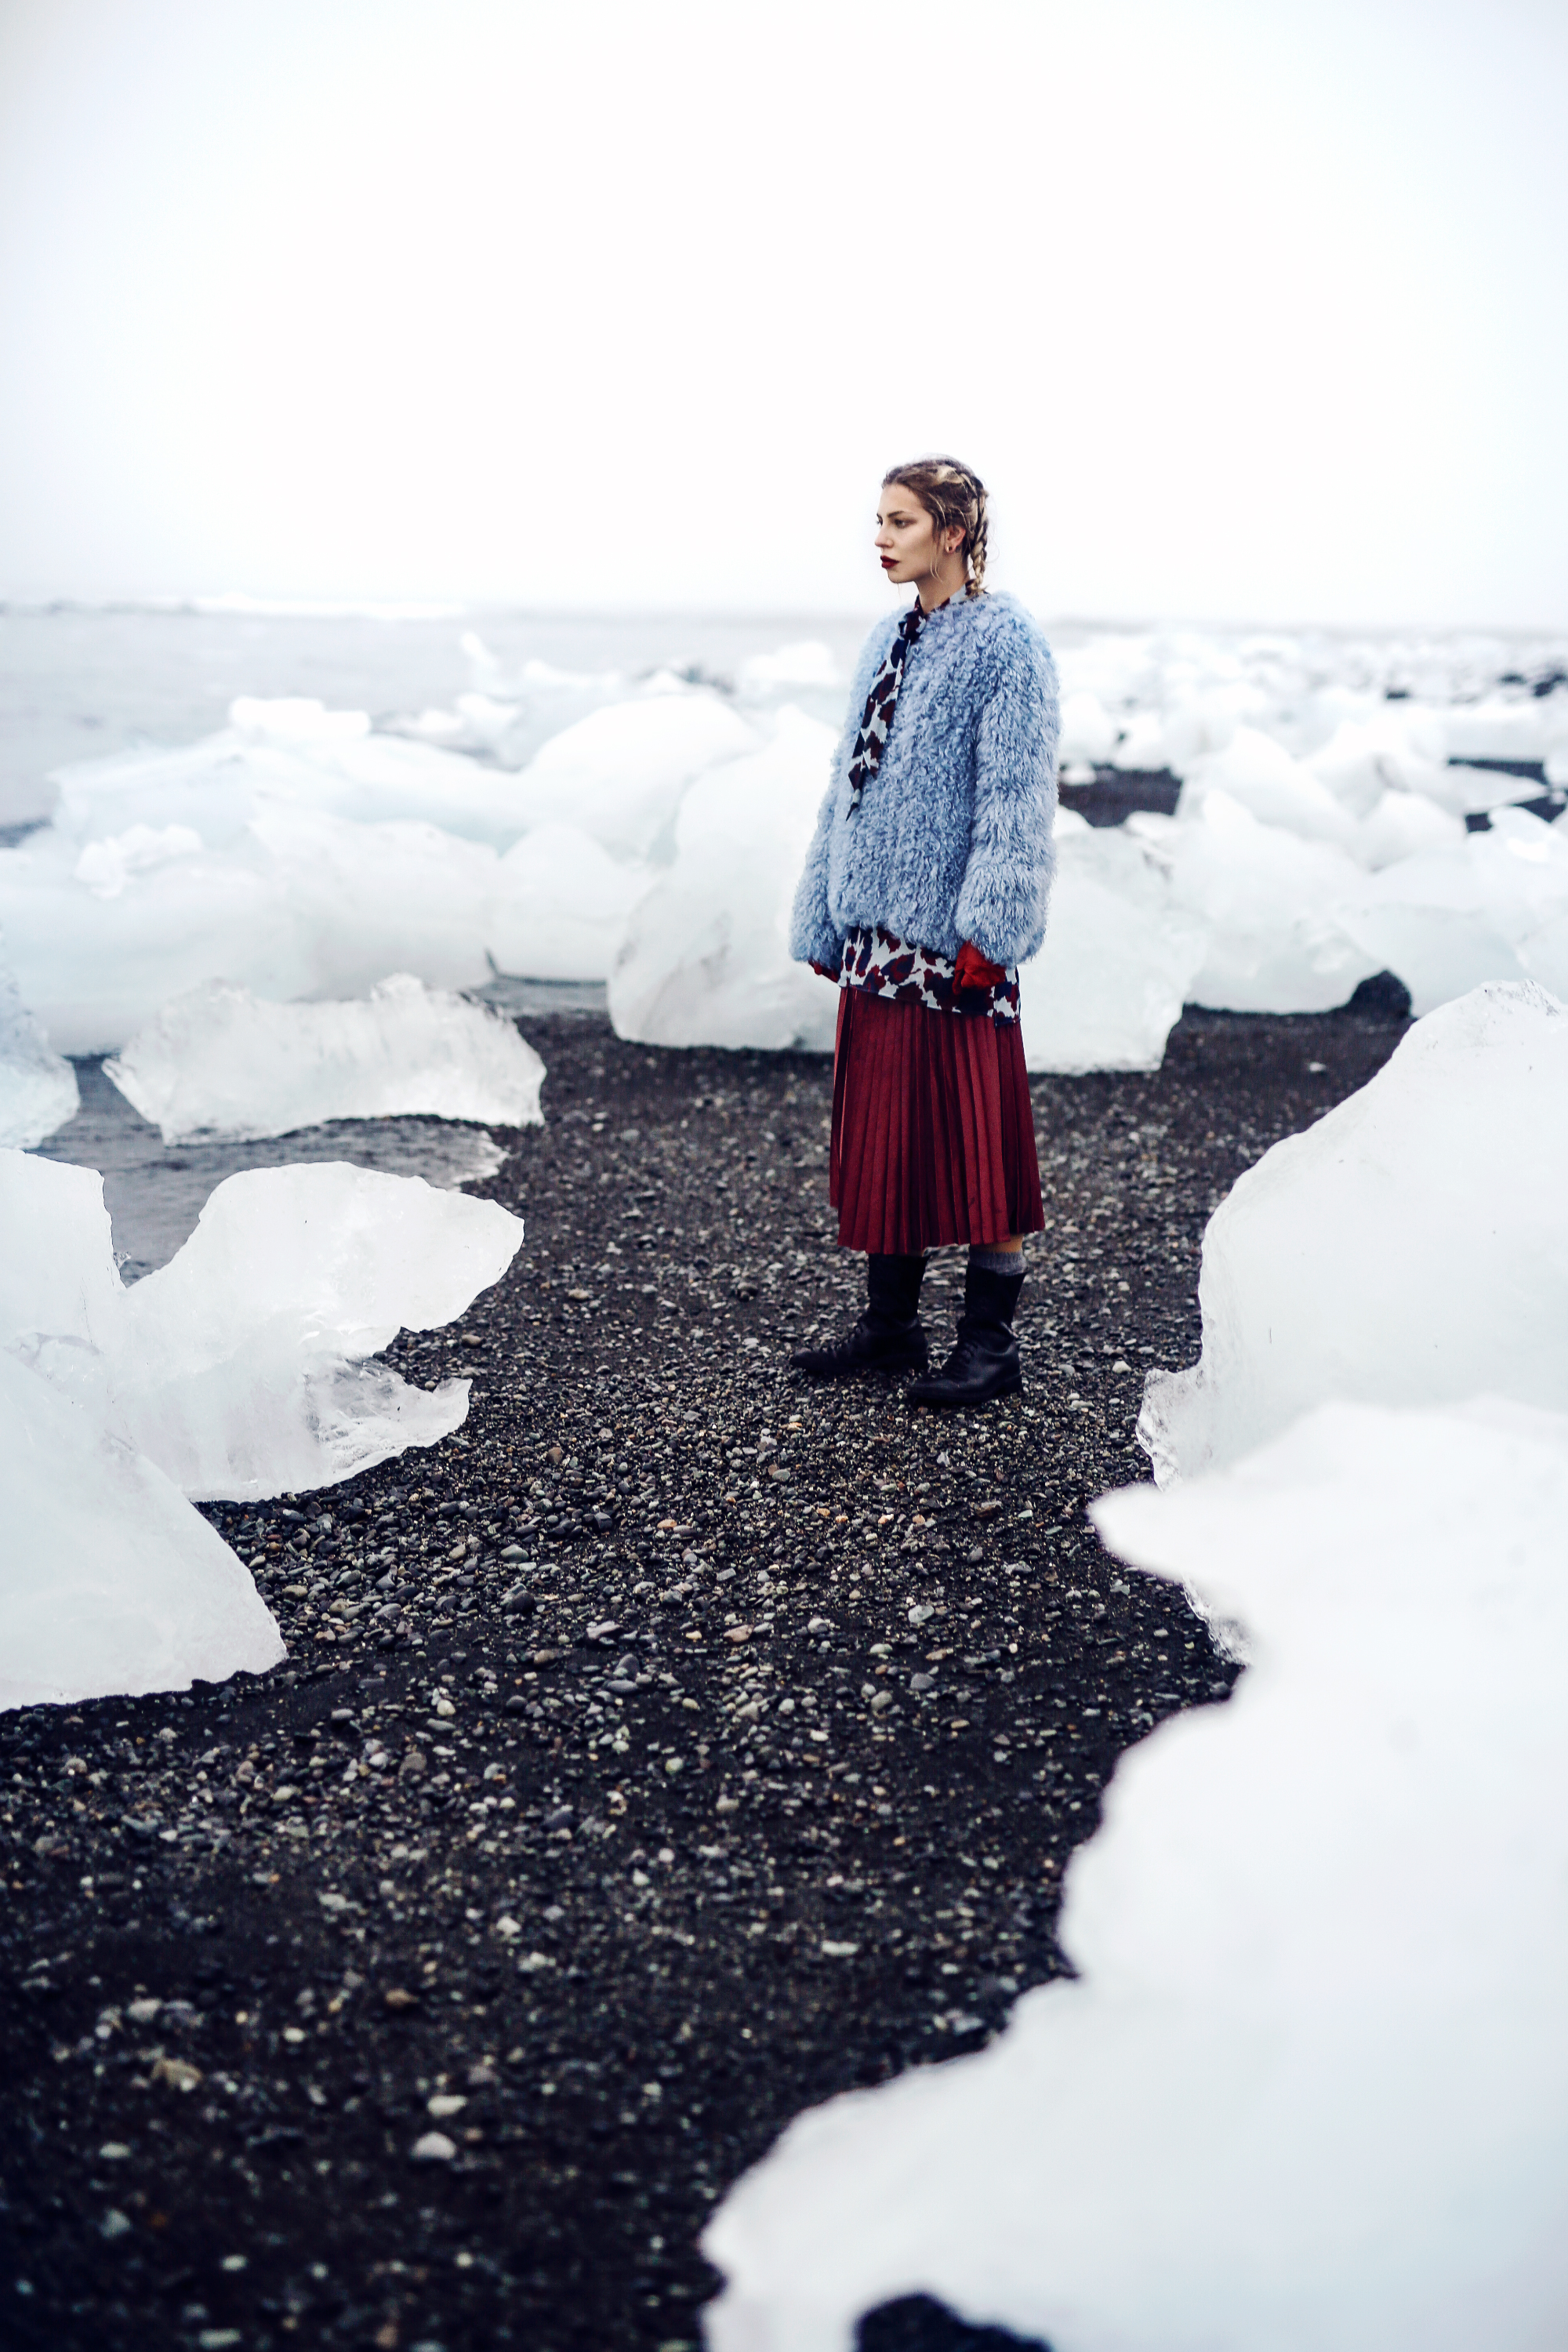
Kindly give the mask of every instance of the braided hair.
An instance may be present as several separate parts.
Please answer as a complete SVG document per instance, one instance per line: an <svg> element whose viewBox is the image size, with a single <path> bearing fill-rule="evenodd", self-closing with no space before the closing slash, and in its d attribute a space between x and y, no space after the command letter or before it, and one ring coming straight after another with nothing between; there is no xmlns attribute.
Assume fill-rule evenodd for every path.
<svg viewBox="0 0 1568 2352"><path fill-rule="evenodd" d="M963 548L968 572L966 593L973 596L984 593L988 537L988 501L984 485L973 470L953 458L934 457L891 467L883 477L883 488L895 484L907 489L931 515L938 535L955 526L963 531Z"/></svg>

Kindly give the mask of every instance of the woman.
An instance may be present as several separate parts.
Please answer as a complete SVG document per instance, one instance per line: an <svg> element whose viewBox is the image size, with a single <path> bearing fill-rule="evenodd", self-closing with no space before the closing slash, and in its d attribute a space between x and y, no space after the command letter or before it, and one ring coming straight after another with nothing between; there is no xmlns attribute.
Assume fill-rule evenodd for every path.
<svg viewBox="0 0 1568 2352"><path fill-rule="evenodd" d="M939 1406L973 1405L1022 1389L1014 1318L1023 1282L1022 1236L1043 1223L1031 1108L1018 1024L1017 966L1041 946L1052 866L1058 699L1053 659L1031 617L1011 599L985 592L987 493L970 468L935 457L892 469L883 481L876 547L889 579L917 589L915 602L872 630L856 671L847 726L793 909L791 952L840 986L829 1178L841 1245L868 1253L868 1308L846 1339L794 1355L795 1367L823 1377L927 1367L929 1350L917 1309L928 1249L968 1242L965 1300L955 1345L941 1372L913 1381L910 1401Z"/></svg>

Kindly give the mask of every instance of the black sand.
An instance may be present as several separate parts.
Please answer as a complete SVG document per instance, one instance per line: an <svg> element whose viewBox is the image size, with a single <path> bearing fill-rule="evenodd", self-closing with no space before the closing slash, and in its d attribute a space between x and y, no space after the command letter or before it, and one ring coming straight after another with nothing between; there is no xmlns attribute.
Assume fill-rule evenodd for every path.
<svg viewBox="0 0 1568 2352"><path fill-rule="evenodd" d="M530 1234L510 1276L456 1331L391 1351L411 1379L471 1367L475 1405L461 1437L317 1496L209 1515L258 1569L291 1643L290 1664L262 1682L3 1717L6 2129L0 2168L0 2342L67 2352L301 2346L591 2352L693 2346L714 2280L694 2243L710 2206L805 2104L979 2045L1018 1990L1063 1968L1052 1936L1061 1874L1121 1749L1175 1707L1223 1702L1232 1677L1175 1595L1105 1558L1081 1517L1086 1499L1145 1470L1131 1437L1143 1370L1195 1356L1197 1249L1205 1217L1244 1165L1367 1079L1397 1043L1399 1018L1373 1005L1315 1020L1188 1016L1157 1076L1034 1083L1049 1228L1024 1297L1027 1396L957 1423L909 1413L891 1384L814 1390L784 1369L790 1340L852 1313L860 1269L835 1254L824 1190L827 1068L809 1057L654 1052L617 1043L596 1018L523 1023L548 1061L547 1130L525 1135L489 1191L527 1215ZM872 2352L1004 2342L910 2304L866 2324ZM960 1264L952 1253L928 1282L928 1321L945 1343ZM433 2131L452 2153L413 2158Z"/></svg>

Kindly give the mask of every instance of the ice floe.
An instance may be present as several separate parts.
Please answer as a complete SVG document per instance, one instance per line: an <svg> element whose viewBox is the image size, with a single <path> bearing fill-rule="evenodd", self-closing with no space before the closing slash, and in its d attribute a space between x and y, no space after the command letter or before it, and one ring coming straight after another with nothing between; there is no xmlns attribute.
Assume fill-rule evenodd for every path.
<svg viewBox="0 0 1568 2352"><path fill-rule="evenodd" d="M92 1171L0 1149L0 1458L9 1536L0 1568L0 1707L177 1687L274 1665L285 1654L278 1629L247 1570L186 1498L264 1496L331 1485L413 1445L428 1445L461 1424L468 1406L467 1380L425 1391L367 1361L403 1328L427 1329L450 1321L505 1271L521 1239L521 1222L502 1209L409 1180L327 1162L231 1176L211 1194L195 1233L167 1265L127 1290L116 1267L100 1178Z"/></svg>
<svg viewBox="0 0 1568 2352"><path fill-rule="evenodd" d="M1342 925L1370 960L1398 972L1412 994L1413 1011L1422 1014L1486 981L1532 976L1558 995L1568 996L1568 834L1562 821L1548 824L1528 810L1510 807L1494 810L1489 830L1414 853L1369 877L1342 909Z"/></svg>
<svg viewBox="0 0 1568 2352"><path fill-rule="evenodd" d="M1560 1991L1568 1966L1568 1719L1559 1703L1557 1663L1568 1636L1568 1419L1495 1402L1419 1412L1330 1403L1230 1470L1163 1496L1146 1486L1103 1498L1093 1510L1105 1542L1129 1562L1201 1590L1213 1611L1245 1622L1252 1661L1228 1705L1173 1718L1119 1761L1100 1832L1071 1862L1059 1940L1079 1974L1026 1994L1003 2035L981 2053L838 2098L800 2119L722 2203L702 2242L730 2284L707 2319L713 2352L848 2352L859 2313L915 2292L1065 2352L1465 2352L1476 2342L1544 2348L1568 2332L1568 2056Z"/></svg>
<svg viewBox="0 0 1568 2352"><path fill-rule="evenodd" d="M1199 1286L1204 1352L1193 1369L1149 1375L1138 1433L1163 1485L1233 1462L1327 1398L1432 1405L1486 1392L1568 1412L1568 1009L1535 983L1489 983L1417 1021L1371 1082L1301 1133L1282 1139L1239 1178L1206 1228Z"/></svg>
<svg viewBox="0 0 1568 2352"><path fill-rule="evenodd" d="M735 710L713 694L676 691L606 706L545 741L518 782L535 822L571 822L619 857L645 859L658 850L689 787L706 771L755 749L758 737Z"/></svg>
<svg viewBox="0 0 1568 2352"><path fill-rule="evenodd" d="M1176 899L1166 861L1127 828L1092 828L1074 811L1058 811L1056 833L1058 861L1044 947L1020 972L1022 1028L1026 1065L1033 1071L1151 1070L1159 1067L1170 1029L1179 1018L1208 948L1208 926Z"/></svg>
<svg viewBox="0 0 1568 2352"><path fill-rule="evenodd" d="M515 1127L539 1123L544 1065L511 1023L479 1004L428 989L413 975L399 972L382 982L362 1001L280 1004L258 999L245 990L212 982L165 1006L105 1067L105 1073L168 1143L200 1135L252 1139L278 1136L330 1120L416 1116Z"/></svg>
<svg viewBox="0 0 1568 2352"><path fill-rule="evenodd" d="M52 1050L40 1026L22 1003L11 972L0 962L0 1147L33 1148L75 1116L79 1101L77 1077L69 1063Z"/></svg>
<svg viewBox="0 0 1568 2352"><path fill-rule="evenodd" d="M485 951L500 972L536 980L607 980L631 910L658 871L639 860L619 860L577 824L547 820L520 838L501 858L480 917Z"/></svg>
<svg viewBox="0 0 1568 2352"><path fill-rule="evenodd" d="M95 1172L14 1151L0 1151L0 1224L8 1243L0 1263L0 1346L115 1437L128 1442L192 1497L256 1498L335 1484L412 1445L431 1444L463 1423L469 1384L459 1379L426 1391L370 1360L403 1328L425 1331L450 1322L505 1271L521 1241L522 1222L497 1204L332 1161L246 1171L219 1183L205 1203L195 1232L168 1263L126 1289L115 1266L101 1180Z"/></svg>
<svg viewBox="0 0 1568 2352"><path fill-rule="evenodd" d="M169 1477L131 1444L4 1348L0 1348L0 1458L4 1465L8 1537L0 1578L0 1709L188 1687L194 1678L220 1682L239 1671L265 1672L286 1655L281 1635L248 1570Z"/></svg>
<svg viewBox="0 0 1568 2352"><path fill-rule="evenodd" d="M1283 745L1256 727L1238 727L1223 749L1198 756L1184 763L1184 780L1177 816L1201 813L1211 793L1223 794L1228 805L1239 805L1258 822L1295 836L1347 848L1355 836L1352 815L1309 765L1294 758Z"/></svg>
<svg viewBox="0 0 1568 2352"><path fill-rule="evenodd" d="M772 740L763 749L710 770L685 793L675 823L675 860L637 903L609 982L610 1015L620 1035L656 1044L826 1049L831 1045L837 1011L837 991L789 956L786 929L793 897L829 770L834 736L821 722L787 706L777 714Z"/></svg>
<svg viewBox="0 0 1568 2352"><path fill-rule="evenodd" d="M807 639L744 659L728 686L698 675L507 666L469 634L472 688L448 709L381 723L305 697L238 698L223 730L184 749L131 751L61 772L53 822L0 854L0 915L23 998L57 1053L112 1052L192 988L218 980L273 1001L355 998L397 970L446 991L479 988L492 972L560 980L606 980L626 954L615 1013L672 1044L826 1042L807 982L794 990L772 968L745 987L721 947L738 908L770 920L772 876L745 863L780 856L793 822L720 826L705 866L693 827L725 800L711 780L788 739L783 764L804 776L800 724L838 719L843 685L830 647ZM1483 980L1532 974L1556 986L1564 953L1558 915L1487 846L1495 834L1521 859L1519 826L1555 814L1568 786L1568 651L1557 643L1059 631L1064 775L1157 769L1180 781L1176 818L1132 817L1143 852L1071 850L1047 961L1032 975L1037 1067L1144 1066L1197 924L1207 949L1179 983L1198 1004L1236 1011L1315 1012L1346 1002L1361 977L1393 969L1425 1009ZM713 898L707 947L687 961L658 929L701 869ZM1152 940L1149 856L1163 860L1170 886ZM717 953L724 1005L701 977ZM1465 835L1465 820L1490 812L1492 834ZM1092 992L1116 1011L1089 1017Z"/></svg>
<svg viewBox="0 0 1568 2352"><path fill-rule="evenodd" d="M1201 794L1189 818L1142 814L1130 818L1127 829L1168 862L1174 902L1205 931L1205 951L1189 983L1189 1000L1214 1010L1277 1013L1325 1011L1346 1002L1360 981L1382 968L1347 928L1346 908L1359 902L1366 877L1342 846L1264 822L1217 785Z"/></svg>

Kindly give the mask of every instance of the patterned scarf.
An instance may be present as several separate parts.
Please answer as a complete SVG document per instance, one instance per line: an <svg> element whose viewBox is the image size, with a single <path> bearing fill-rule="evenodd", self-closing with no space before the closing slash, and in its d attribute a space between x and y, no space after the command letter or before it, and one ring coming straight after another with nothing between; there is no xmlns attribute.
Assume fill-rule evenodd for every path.
<svg viewBox="0 0 1568 2352"><path fill-rule="evenodd" d="M848 814L858 809L864 789L877 775L892 719L908 653L927 616L918 600L905 614L888 653L868 695L850 763Z"/></svg>

